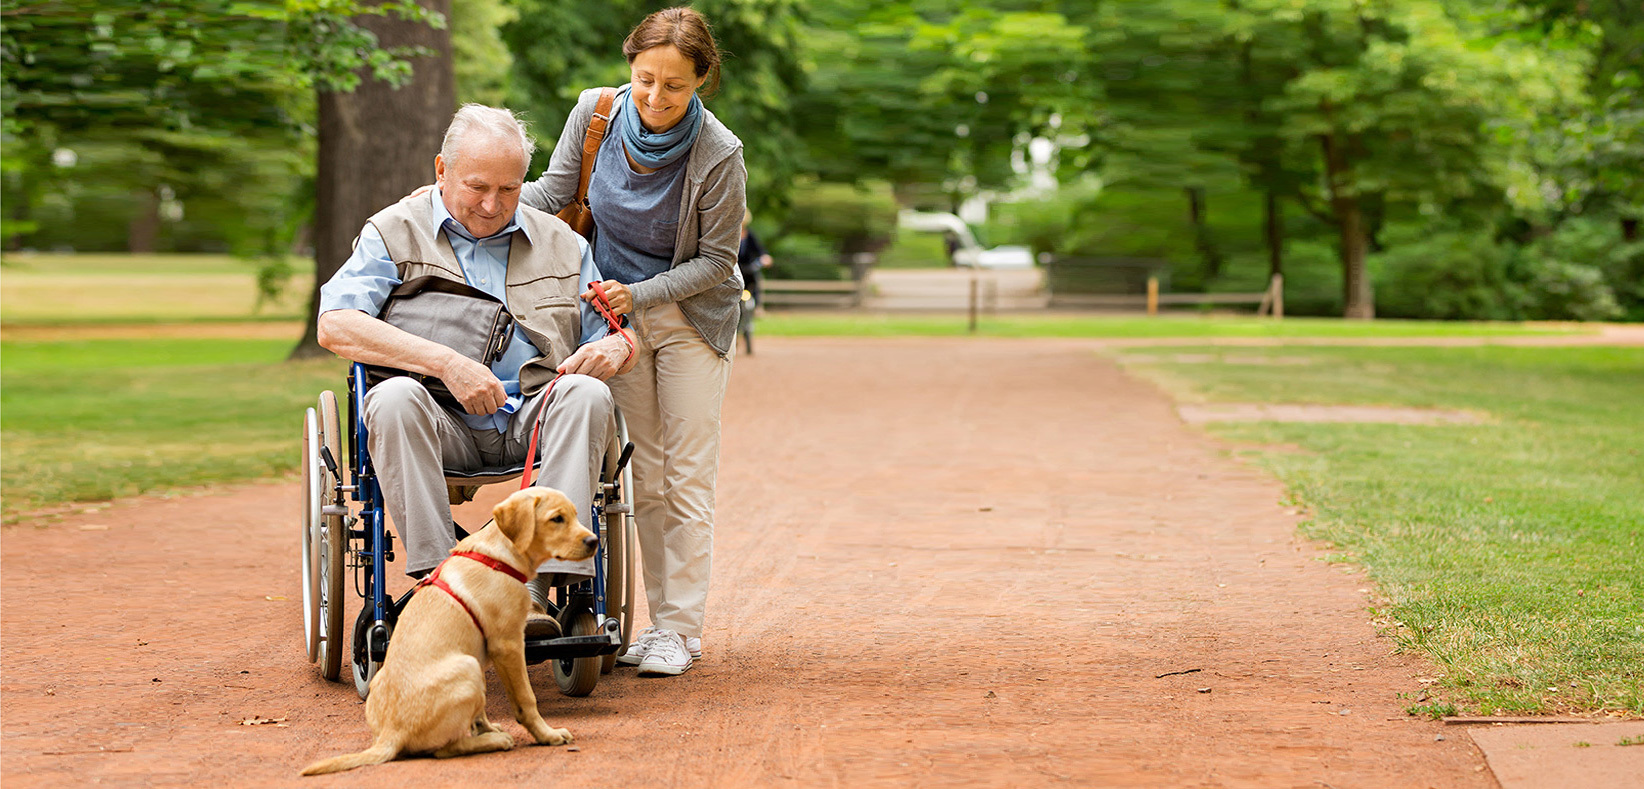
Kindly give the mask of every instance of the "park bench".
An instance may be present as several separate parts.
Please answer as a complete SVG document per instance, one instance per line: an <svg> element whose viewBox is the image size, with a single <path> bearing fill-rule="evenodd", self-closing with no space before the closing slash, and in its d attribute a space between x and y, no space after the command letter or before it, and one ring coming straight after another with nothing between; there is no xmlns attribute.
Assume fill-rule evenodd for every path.
<svg viewBox="0 0 1644 789"><path fill-rule="evenodd" d="M865 281L839 280L795 280L765 279L762 285L766 306L857 307L861 305L865 291Z"/></svg>
<svg viewBox="0 0 1644 789"><path fill-rule="evenodd" d="M868 291L868 274L877 258L870 253L861 253L850 261L850 279L776 279L768 277L762 281L765 306L836 307L853 308L862 306Z"/></svg>
<svg viewBox="0 0 1644 789"><path fill-rule="evenodd" d="M1051 308L1144 308L1149 315L1155 315L1162 306L1257 305L1257 315L1283 316L1283 275L1273 274L1265 291L1241 293L1161 293L1161 280L1168 282L1169 266L1167 261L1142 258L1069 258L1048 256L1044 261L1047 271L1046 283Z"/></svg>

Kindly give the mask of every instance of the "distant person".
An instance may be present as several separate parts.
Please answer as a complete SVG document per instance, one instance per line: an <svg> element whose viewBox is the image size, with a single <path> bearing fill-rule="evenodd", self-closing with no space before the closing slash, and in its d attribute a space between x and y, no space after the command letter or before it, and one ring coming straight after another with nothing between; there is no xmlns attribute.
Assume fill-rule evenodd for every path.
<svg viewBox="0 0 1644 789"><path fill-rule="evenodd" d="M762 293L763 269L773 265L773 259L750 228L751 212L744 212L741 227L741 239L738 252L738 265L743 278L744 286L751 294L758 313L762 315L764 303Z"/></svg>
<svg viewBox="0 0 1644 789"><path fill-rule="evenodd" d="M740 140L701 103L699 88L717 89L721 57L705 18L693 9L680 7L654 12L633 29L622 44L632 81L618 90L586 194L595 227L593 246L613 311L632 317L639 338L636 369L609 382L634 442L635 514L651 623L617 660L647 675L679 675L699 656L711 566L721 407L732 364L742 284L736 261L739 224L745 212L746 173ZM576 198L586 133L603 89L586 89L568 118L545 174L523 188L523 203L555 213Z"/></svg>

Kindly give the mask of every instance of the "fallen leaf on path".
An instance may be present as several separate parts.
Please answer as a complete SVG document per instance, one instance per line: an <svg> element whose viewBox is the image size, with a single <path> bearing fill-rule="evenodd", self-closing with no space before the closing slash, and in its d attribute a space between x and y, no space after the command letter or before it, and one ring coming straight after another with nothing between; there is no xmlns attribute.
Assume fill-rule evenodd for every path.
<svg viewBox="0 0 1644 789"><path fill-rule="evenodd" d="M239 721L239 725L245 726L266 725L272 724L283 727L284 722L288 720L288 717L274 718L254 718L256 717Z"/></svg>
<svg viewBox="0 0 1644 789"><path fill-rule="evenodd" d="M280 595L268 595L270 596L265 596L265 600L272 601L285 601L289 599L288 597Z"/></svg>

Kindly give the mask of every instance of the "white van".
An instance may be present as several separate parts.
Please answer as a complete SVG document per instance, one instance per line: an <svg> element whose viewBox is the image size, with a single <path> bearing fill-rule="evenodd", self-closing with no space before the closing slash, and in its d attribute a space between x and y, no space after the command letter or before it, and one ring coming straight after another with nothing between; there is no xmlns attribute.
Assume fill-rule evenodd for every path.
<svg viewBox="0 0 1644 789"><path fill-rule="evenodd" d="M900 228L919 232L942 233L956 240L957 246L953 253L953 261L956 266L990 269L1013 269L1030 268L1035 264L1031 251L1027 246L1000 246L984 250L978 243L969 226L953 213L904 210L899 212L898 223Z"/></svg>

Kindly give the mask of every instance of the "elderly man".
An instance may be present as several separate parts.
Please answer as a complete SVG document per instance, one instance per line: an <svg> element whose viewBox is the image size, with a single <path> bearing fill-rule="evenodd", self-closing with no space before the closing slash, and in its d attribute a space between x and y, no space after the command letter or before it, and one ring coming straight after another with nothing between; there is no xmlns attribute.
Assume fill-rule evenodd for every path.
<svg viewBox="0 0 1644 789"><path fill-rule="evenodd" d="M321 345L347 359L438 377L463 406L464 414L442 408L417 379L397 376L371 388L364 402L369 449L381 483L386 507L407 549L406 573L420 577L441 561L456 543L443 469L470 470L522 463L538 413L547 409L539 445L543 465L538 483L564 491L586 517L614 416L611 394L604 381L621 370L630 348L579 296L601 279L586 241L556 217L518 203L534 144L510 111L471 104L457 111L434 161L436 186L378 212L363 227L351 257L321 290L318 337ZM449 348L401 330L377 318L391 290L404 280L431 275L464 282L503 300L517 321L505 355L488 368ZM550 562L539 568L527 635L553 635L557 627L545 614L549 584L570 575L592 575L591 563Z"/></svg>

